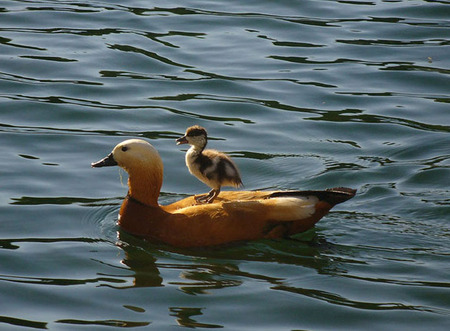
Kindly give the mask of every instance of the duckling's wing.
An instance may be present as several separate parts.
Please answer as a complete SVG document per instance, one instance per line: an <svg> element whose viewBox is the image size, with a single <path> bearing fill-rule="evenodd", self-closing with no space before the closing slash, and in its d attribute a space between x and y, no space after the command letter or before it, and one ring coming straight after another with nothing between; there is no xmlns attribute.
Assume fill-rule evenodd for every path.
<svg viewBox="0 0 450 331"><path fill-rule="evenodd" d="M218 151L209 149L204 151L203 152L204 157L212 161L208 168L203 168L202 173L210 180L214 180L221 184L219 186L229 186L238 187L242 186L242 182L239 170L237 166L231 158L227 155Z"/></svg>

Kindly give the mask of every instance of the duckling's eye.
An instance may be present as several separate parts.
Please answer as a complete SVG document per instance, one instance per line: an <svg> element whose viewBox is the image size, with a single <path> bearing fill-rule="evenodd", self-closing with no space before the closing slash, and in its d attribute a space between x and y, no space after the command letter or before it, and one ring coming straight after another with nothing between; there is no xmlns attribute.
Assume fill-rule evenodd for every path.
<svg viewBox="0 0 450 331"><path fill-rule="evenodd" d="M128 147L126 146L124 146L120 149L124 152L126 152L128 149Z"/></svg>

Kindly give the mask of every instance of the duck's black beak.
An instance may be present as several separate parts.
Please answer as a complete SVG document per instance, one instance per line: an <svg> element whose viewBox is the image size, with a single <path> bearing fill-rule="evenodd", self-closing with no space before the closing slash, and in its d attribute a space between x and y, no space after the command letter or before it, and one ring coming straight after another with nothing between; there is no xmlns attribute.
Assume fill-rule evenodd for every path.
<svg viewBox="0 0 450 331"><path fill-rule="evenodd" d="M110 166L114 166L118 165L113 156L113 153L110 153L107 157L103 158L103 159L93 163L91 163L92 168L93 167L101 167Z"/></svg>
<svg viewBox="0 0 450 331"><path fill-rule="evenodd" d="M184 137L181 137L177 139L176 140L177 145L183 144L187 144L188 142L187 138L185 137L187 136L182 136Z"/></svg>

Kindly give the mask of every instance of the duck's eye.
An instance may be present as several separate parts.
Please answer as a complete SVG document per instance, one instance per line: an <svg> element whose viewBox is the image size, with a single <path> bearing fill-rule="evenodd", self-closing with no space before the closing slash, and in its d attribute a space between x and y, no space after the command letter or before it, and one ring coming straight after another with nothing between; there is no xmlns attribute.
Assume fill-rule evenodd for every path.
<svg viewBox="0 0 450 331"><path fill-rule="evenodd" d="M128 147L126 146L124 146L120 149L124 152L126 152L128 149Z"/></svg>

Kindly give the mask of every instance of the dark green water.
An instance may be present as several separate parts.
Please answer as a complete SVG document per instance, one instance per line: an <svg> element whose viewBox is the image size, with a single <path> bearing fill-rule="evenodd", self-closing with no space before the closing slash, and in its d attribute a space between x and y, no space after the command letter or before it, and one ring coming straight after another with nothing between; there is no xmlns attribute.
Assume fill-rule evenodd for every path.
<svg viewBox="0 0 450 331"><path fill-rule="evenodd" d="M0 1L0 204L0 329L102 330L126 328L162 330L190 329L267 330L448 330L450 323L450 189L450 76L450 1L442 1L44 1ZM204 192L208 189L188 173L184 163L184 150L173 141L191 124L205 125L211 135L210 147L229 152L240 167L246 189L321 189L343 185L359 189L357 197L337 207L310 231L291 240L261 241L220 249L184 250L150 244L117 231L116 216L126 190L126 174L114 168L90 169L90 163L106 156L119 141L134 137L147 139L159 150L166 166L161 203L169 203L190 194Z"/></svg>

